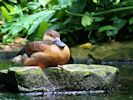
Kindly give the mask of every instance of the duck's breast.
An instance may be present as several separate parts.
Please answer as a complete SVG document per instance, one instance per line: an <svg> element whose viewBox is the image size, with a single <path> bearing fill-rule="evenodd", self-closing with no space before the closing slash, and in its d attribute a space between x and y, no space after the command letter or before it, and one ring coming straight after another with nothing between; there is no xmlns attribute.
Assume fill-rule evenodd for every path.
<svg viewBox="0 0 133 100"><path fill-rule="evenodd" d="M45 49L45 53L50 62L49 61L49 65L59 65L62 64L60 65L67 63L70 57L70 51L67 45L63 48L59 48L59 47L55 45L51 45L49 48Z"/></svg>

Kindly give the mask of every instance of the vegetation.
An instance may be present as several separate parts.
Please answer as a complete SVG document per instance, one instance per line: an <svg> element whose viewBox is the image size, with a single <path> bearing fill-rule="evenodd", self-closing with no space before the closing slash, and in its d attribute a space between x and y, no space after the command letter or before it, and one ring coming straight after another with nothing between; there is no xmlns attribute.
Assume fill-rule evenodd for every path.
<svg viewBox="0 0 133 100"><path fill-rule="evenodd" d="M3 40L2 38L3 43L13 42L15 36L19 36L22 37L30 39L28 40L41 39L44 32L48 29L55 29L59 31L62 35L63 39L63 41L70 43L71 45L75 45L79 42L83 42L88 41L94 43L101 41L111 41L115 39L120 39L122 38L127 39L131 38L130 32L131 34L133 31L133 0L0 0L0 7L2 15L0 18L4 23L4 24L0 26L1 27L1 31L0 33L3 34Z"/></svg>

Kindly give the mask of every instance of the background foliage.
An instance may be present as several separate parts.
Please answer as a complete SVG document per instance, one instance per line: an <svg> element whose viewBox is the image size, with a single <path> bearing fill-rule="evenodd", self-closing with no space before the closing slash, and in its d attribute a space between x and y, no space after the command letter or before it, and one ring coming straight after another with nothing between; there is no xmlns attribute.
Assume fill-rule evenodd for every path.
<svg viewBox="0 0 133 100"><path fill-rule="evenodd" d="M13 42L15 36L19 36L22 37L30 39L28 40L41 39L44 32L48 29L54 29L60 32L62 35L63 40L71 45L88 41L89 42L95 43L107 41L127 39L132 38L133 26L133 0L0 0L0 4L1 14L0 19L5 23L0 26L1 30L0 34L2 34L2 39L3 43Z"/></svg>

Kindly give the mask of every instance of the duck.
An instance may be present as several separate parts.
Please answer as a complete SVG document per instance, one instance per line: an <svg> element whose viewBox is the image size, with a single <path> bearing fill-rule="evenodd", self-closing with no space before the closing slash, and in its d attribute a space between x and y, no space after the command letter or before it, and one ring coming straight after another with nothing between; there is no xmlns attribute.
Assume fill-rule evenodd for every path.
<svg viewBox="0 0 133 100"><path fill-rule="evenodd" d="M33 41L29 42L18 52L17 56L12 59L12 61L17 62L15 61L19 61L25 66L38 66L42 69L47 68L45 67L50 67L50 66L52 67L65 64L69 61L70 57L70 50L68 46L63 42L61 40L60 35L57 31L53 30L49 30L45 32L43 36L43 40L41 41Z"/></svg>

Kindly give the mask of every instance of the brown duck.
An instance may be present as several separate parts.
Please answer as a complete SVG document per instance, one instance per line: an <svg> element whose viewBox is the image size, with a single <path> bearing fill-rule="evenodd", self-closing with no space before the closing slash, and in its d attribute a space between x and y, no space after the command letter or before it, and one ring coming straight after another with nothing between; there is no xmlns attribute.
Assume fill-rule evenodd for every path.
<svg viewBox="0 0 133 100"><path fill-rule="evenodd" d="M21 60L20 60L23 65L28 66L38 66L43 69L46 67L53 66L55 66L65 64L67 63L70 57L70 51L68 46L60 40L60 35L57 31L51 30L50 30L45 33L44 32L43 41L35 41L27 43L20 51L17 55L13 60L15 61L16 59L17 58L21 56ZM25 56L26 55L28 56Z"/></svg>

